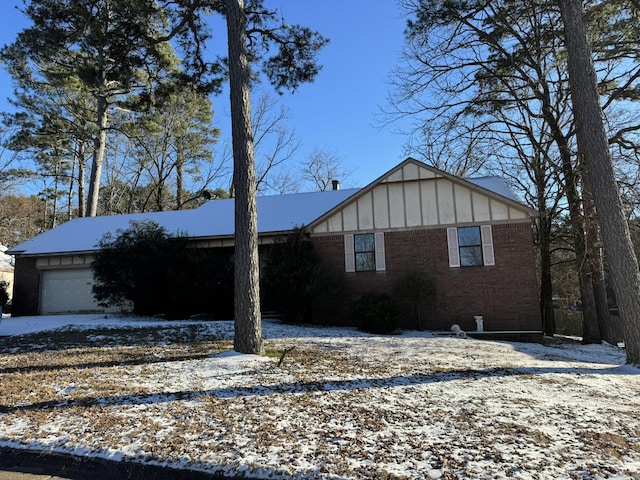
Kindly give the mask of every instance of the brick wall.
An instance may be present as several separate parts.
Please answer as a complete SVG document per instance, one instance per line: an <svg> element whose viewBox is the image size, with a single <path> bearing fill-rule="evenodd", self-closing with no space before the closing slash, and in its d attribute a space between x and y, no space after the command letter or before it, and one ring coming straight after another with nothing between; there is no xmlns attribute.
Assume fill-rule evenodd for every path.
<svg viewBox="0 0 640 480"><path fill-rule="evenodd" d="M12 316L16 317L21 316L35 315L39 314L38 305L40 289L40 273L36 267L36 259L32 257L22 257L17 255L15 259L14 292L12 304Z"/></svg>
<svg viewBox="0 0 640 480"><path fill-rule="evenodd" d="M385 232L386 272L368 272L346 273L349 289L349 297L353 302L364 292L391 292L394 281L410 267L427 271L437 286L436 302L428 309L425 325L427 329L448 330L453 323L459 324L463 330L476 330L475 315L483 315L485 330L542 330L538 302L538 283L530 223L492 225L492 229L496 266L449 268L446 228ZM326 261L344 270L344 239L342 235L312 237L316 248ZM407 319L404 327L412 327L411 322Z"/></svg>

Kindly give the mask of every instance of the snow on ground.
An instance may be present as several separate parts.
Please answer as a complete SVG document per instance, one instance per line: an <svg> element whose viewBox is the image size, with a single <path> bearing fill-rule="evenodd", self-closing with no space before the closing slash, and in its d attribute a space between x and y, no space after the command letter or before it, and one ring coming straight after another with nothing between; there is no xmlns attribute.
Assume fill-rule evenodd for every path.
<svg viewBox="0 0 640 480"><path fill-rule="evenodd" d="M106 327L109 328L118 328L169 325L174 325L177 323L160 319L127 317L122 317L115 315L93 314L86 314L84 315L59 315L11 318L11 315L4 315L0 323L0 337L5 336L13 336L53 330L62 328L87 329ZM181 324L188 323L199 323L197 322L181 322Z"/></svg>
<svg viewBox="0 0 640 480"><path fill-rule="evenodd" d="M394 336L373 336L351 329L287 326L269 322L263 323L266 356L239 355L231 352L232 322L175 322L88 315L2 319L0 329L0 411L0 445L129 460L252 478L345 479L369 478L406 479L640 479L640 369L624 365L624 352L612 346L553 341L548 346L456 338L431 332L407 332ZM196 335L186 344L169 335L173 328L179 335ZM127 330L144 332L140 343L125 335ZM41 329L46 332L38 337L18 336ZM152 337L148 327L166 337ZM284 358L281 352L295 346Z"/></svg>

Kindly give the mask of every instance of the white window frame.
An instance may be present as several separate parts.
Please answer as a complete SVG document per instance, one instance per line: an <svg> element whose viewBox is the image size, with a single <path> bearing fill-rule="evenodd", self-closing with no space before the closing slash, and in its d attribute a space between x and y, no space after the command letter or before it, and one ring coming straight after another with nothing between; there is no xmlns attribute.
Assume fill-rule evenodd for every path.
<svg viewBox="0 0 640 480"><path fill-rule="evenodd" d="M375 245L374 247L375 257L375 272L386 271L385 247L384 238L384 232L360 232L363 233L373 233ZM355 251L355 234L345 234L344 237L345 265L345 271L349 273L356 272Z"/></svg>
<svg viewBox="0 0 640 480"><path fill-rule="evenodd" d="M374 234L375 244L375 257L376 271L385 271L386 269L385 249L384 238L384 232L377 232Z"/></svg>
<svg viewBox="0 0 640 480"><path fill-rule="evenodd" d="M480 225L481 244L482 248L483 262L483 266L495 266L495 258L492 235L492 229L491 225ZM447 237L449 261L450 267L455 268L461 267L458 237L458 227L447 228Z"/></svg>

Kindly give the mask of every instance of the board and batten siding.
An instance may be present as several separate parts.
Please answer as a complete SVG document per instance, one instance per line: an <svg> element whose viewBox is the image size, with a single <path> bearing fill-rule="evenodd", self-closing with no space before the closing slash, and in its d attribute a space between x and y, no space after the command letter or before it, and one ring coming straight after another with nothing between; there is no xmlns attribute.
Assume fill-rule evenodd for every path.
<svg viewBox="0 0 640 480"><path fill-rule="evenodd" d="M470 186L455 182L444 176L415 164L410 163L382 179L370 190L365 192L339 210L312 226L312 233L327 233L355 231L422 227L446 225L528 220L529 216L523 208L519 208Z"/></svg>

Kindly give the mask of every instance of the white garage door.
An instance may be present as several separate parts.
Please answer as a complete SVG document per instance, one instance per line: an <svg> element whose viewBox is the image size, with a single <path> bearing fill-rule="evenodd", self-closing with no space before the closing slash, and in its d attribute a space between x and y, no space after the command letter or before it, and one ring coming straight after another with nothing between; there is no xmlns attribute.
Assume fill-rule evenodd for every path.
<svg viewBox="0 0 640 480"><path fill-rule="evenodd" d="M105 310L98 306L93 297L91 290L93 279L92 269L88 268L79 268L77 269L51 270L43 270L42 275L41 308L41 314L100 311Z"/></svg>

